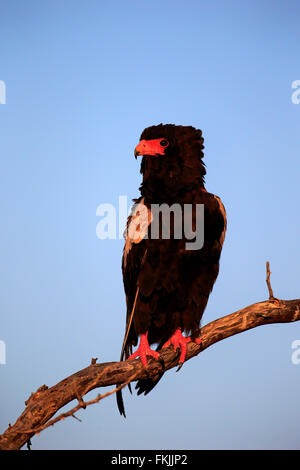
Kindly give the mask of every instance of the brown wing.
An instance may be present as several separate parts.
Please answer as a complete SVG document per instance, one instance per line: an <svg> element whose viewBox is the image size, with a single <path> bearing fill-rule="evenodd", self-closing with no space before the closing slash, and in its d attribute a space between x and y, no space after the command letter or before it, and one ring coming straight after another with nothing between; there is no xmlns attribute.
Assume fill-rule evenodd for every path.
<svg viewBox="0 0 300 470"><path fill-rule="evenodd" d="M220 256L226 229L226 215L224 207L220 199L212 194L201 192L199 200L199 195L194 196L194 202L200 202L204 204L204 243L202 248L197 250L186 250L187 239L163 239L160 234L159 239L144 238L152 219L152 215L145 205L143 200L139 200L136 214L140 214L139 208L146 208L146 212L142 218L147 222L139 227L138 236L133 240L131 231L125 242L122 265L123 277L127 303L126 331L122 350L121 359L126 358L131 354L132 346L136 345L139 335L148 331L149 344L160 343L167 340L178 326L194 336L198 333L199 325L211 291L218 274ZM135 217L131 215L128 220L128 225L132 224Z"/></svg>
<svg viewBox="0 0 300 470"><path fill-rule="evenodd" d="M151 213L145 205L141 197L135 205L127 221L127 228L125 238L125 242L122 260L122 267L123 281L126 298L127 309L125 333L120 360L127 359L132 352L132 346L136 346L140 332L134 328L134 316L139 295L139 279L142 267L145 262L147 254L147 244L144 238L147 232L147 229L151 222Z"/></svg>
<svg viewBox="0 0 300 470"><path fill-rule="evenodd" d="M204 203L204 246L199 250L191 251L183 249L182 242L178 240L170 241L160 241L165 255L160 257L160 267L155 273L156 288L151 290L152 303L155 307L155 312L152 312L152 324L148 336L159 342L158 350L172 333L176 327L180 326L187 332L191 332L192 337L198 335L200 324L209 296L219 272L219 260L224 240L227 225L225 209L220 198L210 193L201 194L201 203ZM138 394L149 393L161 378L159 375L154 381L150 379L138 381L136 387ZM157 325L155 329L155 318Z"/></svg>
<svg viewBox="0 0 300 470"><path fill-rule="evenodd" d="M199 332L200 322L219 270L219 261L226 230L226 215L224 207L220 199L212 194L201 192L200 196L196 195L193 202L204 203L204 246L199 250L185 250L186 239L161 239L156 240L139 238L134 243L128 237L125 242L122 265L123 277L127 303L126 331L121 355L121 359L126 358L131 354L133 346L137 344L139 334L148 332L149 344L158 343L158 350L179 326L188 333L195 337ZM136 386L138 393L149 393L161 377L154 381L150 380L139 380ZM125 410L119 393L118 401L120 412ZM128 220L129 225L132 220L132 215Z"/></svg>
<svg viewBox="0 0 300 470"><path fill-rule="evenodd" d="M144 206L142 198L139 198L132 210L130 215L127 220L127 225L125 235L125 241L122 259L122 267L123 281L126 298L127 309L125 333L120 358L121 361L128 358L132 353L132 347L137 344L139 332L134 326L134 318L136 306L139 294L139 278L143 264L147 255L147 250L146 241L144 237L146 229L151 221L148 217L148 211L146 207L146 220L143 227L136 225L135 219L141 215L139 211L139 206ZM124 404L121 389L116 394L118 408L120 413L126 417ZM129 384L130 392L131 389Z"/></svg>

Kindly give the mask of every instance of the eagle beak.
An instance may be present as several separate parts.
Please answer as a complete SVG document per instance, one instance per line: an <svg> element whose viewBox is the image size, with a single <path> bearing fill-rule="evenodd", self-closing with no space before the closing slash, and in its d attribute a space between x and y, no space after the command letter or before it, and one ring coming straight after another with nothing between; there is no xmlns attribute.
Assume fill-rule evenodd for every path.
<svg viewBox="0 0 300 470"><path fill-rule="evenodd" d="M136 160L138 158L136 157L144 154L143 152L146 152L147 149L145 143L147 142L144 140L142 141L140 141L138 145L135 147L134 154Z"/></svg>
<svg viewBox="0 0 300 470"><path fill-rule="evenodd" d="M134 153L135 158L137 158L137 156L144 155L153 156L164 155L165 148L160 145L161 140L163 139L154 139L152 140L141 140L137 146L136 147Z"/></svg>

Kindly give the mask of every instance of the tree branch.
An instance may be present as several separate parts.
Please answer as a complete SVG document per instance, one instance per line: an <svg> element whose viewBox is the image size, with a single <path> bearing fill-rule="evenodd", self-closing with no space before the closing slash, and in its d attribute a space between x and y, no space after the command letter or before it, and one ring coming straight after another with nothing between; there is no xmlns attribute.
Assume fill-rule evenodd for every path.
<svg viewBox="0 0 300 470"><path fill-rule="evenodd" d="M267 260L266 265L266 275L267 273L266 281L269 293L269 300L273 300L275 299L273 293L273 292L270 281L270 275L271 273L270 268L270 264Z"/></svg>
<svg viewBox="0 0 300 470"><path fill-rule="evenodd" d="M146 371L143 367L140 360L132 360L124 362L96 363L95 358L89 366L63 380L50 388L44 385L31 395L25 403L26 408L13 426L9 426L7 430L0 436L0 449L6 450L20 449L35 434L67 416L73 416L76 411L90 404L98 402L106 396L114 393L117 389L111 391L104 395L99 395L89 402L84 402L82 397L90 391L96 388L119 384L123 387L130 382L149 377L154 377L163 371L163 364L157 360L149 359L149 364ZM226 316L213 321L201 328L201 335L202 343L199 345L193 342L187 344L186 360L190 359L217 342L234 335L265 324L294 322L300 320L300 299L292 300L279 300L272 297L269 300L253 304ZM161 358L164 363L164 370L168 370L178 365L179 356L172 346L161 351ZM76 398L78 404L67 413L63 413L58 417L51 420L57 411Z"/></svg>

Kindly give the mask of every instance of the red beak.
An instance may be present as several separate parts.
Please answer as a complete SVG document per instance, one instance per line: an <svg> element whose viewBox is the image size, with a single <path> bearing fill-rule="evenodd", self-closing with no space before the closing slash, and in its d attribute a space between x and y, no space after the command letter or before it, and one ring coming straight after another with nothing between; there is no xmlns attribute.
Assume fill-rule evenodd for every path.
<svg viewBox="0 0 300 470"><path fill-rule="evenodd" d="M141 140L137 146L136 147L134 153L136 159L138 157L136 156L144 155L153 156L164 155L164 153L166 146L163 146L159 143L163 141L162 137L161 139L145 140Z"/></svg>

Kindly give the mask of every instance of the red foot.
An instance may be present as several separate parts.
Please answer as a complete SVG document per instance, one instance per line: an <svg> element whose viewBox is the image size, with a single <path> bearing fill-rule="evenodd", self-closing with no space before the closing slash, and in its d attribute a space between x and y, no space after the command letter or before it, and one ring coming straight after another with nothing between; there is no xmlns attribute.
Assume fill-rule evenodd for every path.
<svg viewBox="0 0 300 470"><path fill-rule="evenodd" d="M190 337L185 337L182 335L181 328L178 328L175 332L170 338L163 346L164 349L172 344L173 345L175 350L179 348L181 349L181 351L179 361L179 366L177 370L178 371L182 366L185 361L186 356L187 344L188 343L192 341ZM199 344L203 341L199 338L197 338L193 341Z"/></svg>
<svg viewBox="0 0 300 470"><path fill-rule="evenodd" d="M141 357L140 358L144 367L146 368L148 364L147 363L147 356L151 356L158 360L159 356L159 353L151 349L148 342L147 335L148 337L148 332L144 333L146 334L141 334L140 339L140 343L138 348L132 355L128 357L128 360L133 359L137 357Z"/></svg>

